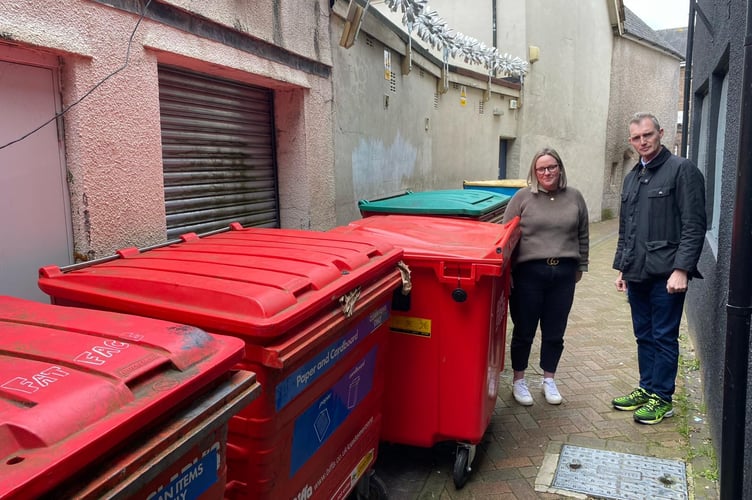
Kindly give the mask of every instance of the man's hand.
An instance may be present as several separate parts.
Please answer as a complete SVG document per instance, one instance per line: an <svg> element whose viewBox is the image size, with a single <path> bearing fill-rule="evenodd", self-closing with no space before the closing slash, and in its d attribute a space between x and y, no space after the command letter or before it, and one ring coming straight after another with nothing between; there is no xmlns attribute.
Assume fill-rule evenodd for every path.
<svg viewBox="0 0 752 500"><path fill-rule="evenodd" d="M686 292L688 285L688 278L687 271L679 269L675 269L670 276L667 281L667 291L669 294Z"/></svg>
<svg viewBox="0 0 752 500"><path fill-rule="evenodd" d="M626 292L627 290L627 285L625 281L623 280L623 276L621 272L618 275L617 279L615 280L615 284L617 291L622 292Z"/></svg>

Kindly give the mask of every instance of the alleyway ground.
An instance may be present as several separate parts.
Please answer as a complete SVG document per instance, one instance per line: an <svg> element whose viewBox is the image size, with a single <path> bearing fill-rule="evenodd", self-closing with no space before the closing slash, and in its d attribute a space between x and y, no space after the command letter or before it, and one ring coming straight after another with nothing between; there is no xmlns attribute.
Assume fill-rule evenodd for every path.
<svg viewBox="0 0 752 500"><path fill-rule="evenodd" d="M481 499L508 500L569 498L562 493L536 492L536 481L549 485L556 460L563 444L676 460L685 460L687 464L689 499L718 499L718 482L713 480L714 463L710 457L709 429L704 411L697 363L687 332L686 320L682 325L682 351L675 403L676 416L656 425L640 425L633 421L631 412L620 412L612 409L610 403L612 397L630 392L637 383L636 349L625 295L617 292L612 284L617 274L611 267L617 236L617 221L610 220L591 224L591 261L589 271L578 285L565 341L565 349L556 378L564 400L560 406L547 405L539 389L543 373L537 365L539 340L537 335L527 376L535 401L534 406L522 407L514 401L511 392L511 368L508 349L511 326L509 322L505 368L502 373L498 399L490 426L478 447L472 475L463 489L456 491L452 479L454 443L441 443L430 449L387 444L381 446L375 472L387 483L390 500L432 499Z"/></svg>

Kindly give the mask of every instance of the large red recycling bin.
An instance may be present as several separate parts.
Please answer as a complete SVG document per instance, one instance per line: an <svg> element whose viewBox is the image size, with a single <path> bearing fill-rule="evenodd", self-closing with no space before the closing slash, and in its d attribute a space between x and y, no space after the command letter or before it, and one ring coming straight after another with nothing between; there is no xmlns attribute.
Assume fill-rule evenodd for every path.
<svg viewBox="0 0 752 500"><path fill-rule="evenodd" d="M0 497L11 499L44 498L161 498L171 494L175 498L208 499L221 498L225 491L227 426L231 416L256 398L261 391L253 373L230 370L242 358L244 345L239 339L210 335L194 327L128 315L43 304L10 297L0 297L0 493Z"/></svg>
<svg viewBox="0 0 752 500"><path fill-rule="evenodd" d="M383 242L375 244L361 236L298 230L247 228L232 223L229 231L204 236L184 235L181 242L142 252L132 248L118 252L120 257L67 271L53 266L40 269L39 287L60 304L82 305L186 322L212 332L241 337L246 343L245 357L240 367L256 372L263 388L262 395L231 420L228 441L228 483L226 495L231 498L343 498L372 470L378 452L384 373L385 332L378 327L388 319L392 294L403 282L398 266L403 251Z"/></svg>
<svg viewBox="0 0 752 500"><path fill-rule="evenodd" d="M390 323L383 328L389 328L383 419L381 436L383 441L431 448L437 442L455 440L463 445L458 448L455 481L458 486L464 485L475 450L488 426L496 402L499 374L503 368L508 300L511 273L510 259L519 237L518 217L505 225L446 218L402 215L370 216L332 230L340 234L360 234L404 248L404 261L411 270L412 292L402 300L393 302Z"/></svg>

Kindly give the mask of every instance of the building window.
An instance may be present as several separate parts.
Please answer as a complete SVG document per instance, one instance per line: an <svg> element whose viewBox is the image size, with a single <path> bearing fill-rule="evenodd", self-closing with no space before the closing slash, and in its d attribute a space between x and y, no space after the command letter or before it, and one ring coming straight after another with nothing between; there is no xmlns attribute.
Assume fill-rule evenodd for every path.
<svg viewBox="0 0 752 500"><path fill-rule="evenodd" d="M715 140L715 160L712 165L712 169L708 169L706 181L709 188L712 184L712 197L709 201L712 208L711 222L709 232L717 247L719 231L721 204L721 194L723 167L724 163L725 143L726 115L728 92L728 75L724 75L721 83L721 87L717 105L717 114Z"/></svg>

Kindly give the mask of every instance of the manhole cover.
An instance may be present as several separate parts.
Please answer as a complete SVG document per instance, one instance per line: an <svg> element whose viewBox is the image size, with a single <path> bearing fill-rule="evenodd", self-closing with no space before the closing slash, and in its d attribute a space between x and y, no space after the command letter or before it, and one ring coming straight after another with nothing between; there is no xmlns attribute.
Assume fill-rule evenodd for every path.
<svg viewBox="0 0 752 500"><path fill-rule="evenodd" d="M645 499L658 500L686 500L688 496L687 491L685 462L664 459L564 445L562 449L552 486L556 488L610 499L625 500L641 500Z"/></svg>

